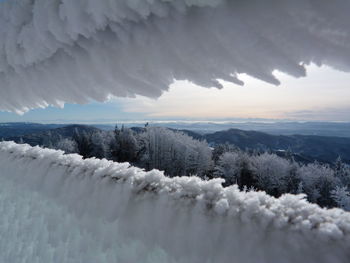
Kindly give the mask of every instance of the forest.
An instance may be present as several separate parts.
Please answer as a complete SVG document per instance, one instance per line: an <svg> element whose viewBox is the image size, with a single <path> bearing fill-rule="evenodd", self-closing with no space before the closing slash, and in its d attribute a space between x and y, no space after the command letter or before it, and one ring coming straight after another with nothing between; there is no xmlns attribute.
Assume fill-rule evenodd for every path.
<svg viewBox="0 0 350 263"><path fill-rule="evenodd" d="M287 152L284 158L271 152L254 150L242 150L234 145L227 143L223 144L209 145L206 141L196 140L183 132L161 127L150 127L146 126L137 130L123 127L117 127L112 131L93 130L89 131L82 131L76 130L71 138L62 138L53 144L49 142L49 147L62 150L67 153L77 153L86 158L103 158L119 162L126 162L149 171L153 169L158 169L164 172L168 177L183 176L198 176L204 179L225 178L225 186L237 184L242 191L264 191L273 196L278 197L286 193L299 194L304 194L309 201L328 208L339 207L350 211L350 166L338 158L331 164L315 162L309 163L300 163L294 160L292 152Z"/></svg>

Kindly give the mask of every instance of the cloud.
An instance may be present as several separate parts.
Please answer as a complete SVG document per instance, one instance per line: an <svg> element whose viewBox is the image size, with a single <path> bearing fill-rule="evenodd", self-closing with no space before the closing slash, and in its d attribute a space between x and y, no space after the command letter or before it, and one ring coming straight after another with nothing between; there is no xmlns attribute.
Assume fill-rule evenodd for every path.
<svg viewBox="0 0 350 263"><path fill-rule="evenodd" d="M350 74L340 72L325 66L319 67L312 65L307 67L308 78L297 79L278 72L274 73L283 84L277 87L242 74L238 75L246 84L242 87L223 82L224 88L220 90L216 89L204 89L185 81L178 81L170 86L169 92L155 100L139 96L132 99L113 99L113 103L119 105L125 112L142 113L149 117L175 118L201 118L205 119L220 118L246 118L291 119L304 119L304 116L293 114L304 109L315 111L310 119L319 120L325 117L325 112L328 108L334 114L328 113L329 120L350 120L343 110L336 111L331 109L346 109L350 104L350 90L347 83L350 83Z"/></svg>
<svg viewBox="0 0 350 263"><path fill-rule="evenodd" d="M122 97L132 97L139 95L155 98L160 96L174 80L187 80L204 87L222 87L218 79L239 84L244 84L235 75L243 73L277 85L279 81L271 73L276 69L296 77L305 76L304 63L325 64L348 72L350 68L350 19L348 15L350 4L347 0L297 0L293 1L285 0L248 1L234 0L156 0L152 1L134 0L13 0L0 3L0 109L21 113L33 108L51 105L60 106L65 102L76 103L85 103L92 99L103 102L111 95Z"/></svg>
<svg viewBox="0 0 350 263"><path fill-rule="evenodd" d="M330 121L345 121L350 122L350 107L340 107L338 108L326 108L307 110L301 110L288 112L284 114L284 117L289 119L308 120Z"/></svg>

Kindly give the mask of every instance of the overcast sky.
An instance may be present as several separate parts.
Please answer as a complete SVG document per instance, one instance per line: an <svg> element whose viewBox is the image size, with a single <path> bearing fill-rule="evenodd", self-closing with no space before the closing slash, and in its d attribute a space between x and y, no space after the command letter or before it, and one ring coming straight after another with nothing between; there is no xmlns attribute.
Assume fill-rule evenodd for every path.
<svg viewBox="0 0 350 263"><path fill-rule="evenodd" d="M52 108L33 110L21 116L11 113L0 113L0 121L70 122L110 122L128 119L136 120L151 119L186 119L190 118L209 119L232 118L255 118L305 120L350 121L350 73L344 73L325 67L309 66L308 71L308 77L297 79L278 72L274 73L283 83L279 86L274 86L244 75L239 77L247 83L243 87L228 83L224 84L225 89L219 90L215 88L209 89L200 88L188 82L183 81L174 83L168 92L164 93L159 99L155 100L143 97L139 97L131 99L115 98L105 103L92 102L87 105L66 105L64 109Z"/></svg>

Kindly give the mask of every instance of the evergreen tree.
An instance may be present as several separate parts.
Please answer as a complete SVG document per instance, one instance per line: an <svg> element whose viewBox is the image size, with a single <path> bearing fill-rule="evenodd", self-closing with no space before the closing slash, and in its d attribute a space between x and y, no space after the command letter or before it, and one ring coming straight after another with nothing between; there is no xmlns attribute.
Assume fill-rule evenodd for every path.
<svg viewBox="0 0 350 263"><path fill-rule="evenodd" d="M92 153L93 145L92 147L91 135L84 131L79 133L77 130L74 132L73 139L77 145L78 153L84 158L88 158L93 157Z"/></svg>

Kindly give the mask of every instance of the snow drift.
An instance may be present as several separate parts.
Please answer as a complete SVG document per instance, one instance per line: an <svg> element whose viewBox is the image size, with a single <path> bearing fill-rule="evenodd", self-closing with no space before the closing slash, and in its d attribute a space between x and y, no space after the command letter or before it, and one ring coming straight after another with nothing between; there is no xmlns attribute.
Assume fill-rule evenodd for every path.
<svg viewBox="0 0 350 263"><path fill-rule="evenodd" d="M0 2L0 109L14 111L20 113L36 107L44 107L50 104L60 106L65 102L85 103L90 98L100 101L105 100L109 95L124 96L142 95L157 98L175 79L182 80L187 79L204 87L221 87L218 79L243 84L236 76L237 73L245 73L274 84L280 83L271 73L276 69L297 77L306 75L304 65L313 62L319 65L325 64L348 72L350 64L350 19L348 15L350 8L350 2L346 0L267 0L263 1L255 0L111 0L9 0Z"/></svg>
<svg viewBox="0 0 350 263"><path fill-rule="evenodd" d="M0 142L0 250L0 262L132 262L165 262L192 263L201 262L278 263L301 262L333 263L348 262L350 255L350 214L339 209L325 210L304 200L300 196L286 195L278 199L268 196L261 192L240 192L234 187L222 188L221 180L203 181L196 177L168 178L158 171L145 172L126 163L115 163L105 160L90 159L84 160L78 155L64 155L63 152L7 142Z"/></svg>

